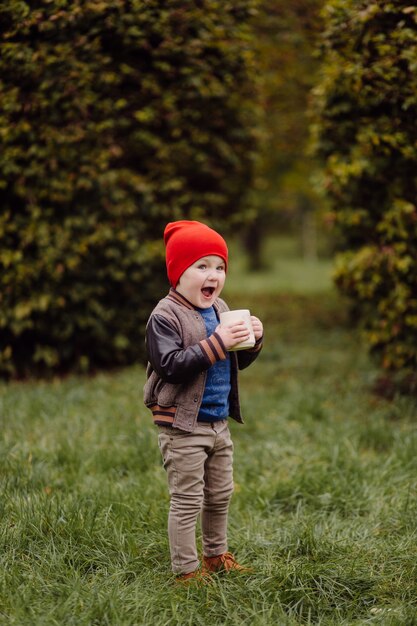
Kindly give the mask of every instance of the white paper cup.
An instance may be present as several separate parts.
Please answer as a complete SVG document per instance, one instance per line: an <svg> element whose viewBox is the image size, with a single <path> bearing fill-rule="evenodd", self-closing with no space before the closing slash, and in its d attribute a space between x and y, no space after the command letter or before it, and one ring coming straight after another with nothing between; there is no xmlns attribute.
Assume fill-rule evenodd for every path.
<svg viewBox="0 0 417 626"><path fill-rule="evenodd" d="M255 343L255 338L251 322L250 311L246 309L236 310L228 311L220 313L220 323L223 325L229 325L236 322L244 321L248 328L250 332L250 336L248 339L237 344L233 347L228 350L230 351L234 351L246 349L254 347Z"/></svg>

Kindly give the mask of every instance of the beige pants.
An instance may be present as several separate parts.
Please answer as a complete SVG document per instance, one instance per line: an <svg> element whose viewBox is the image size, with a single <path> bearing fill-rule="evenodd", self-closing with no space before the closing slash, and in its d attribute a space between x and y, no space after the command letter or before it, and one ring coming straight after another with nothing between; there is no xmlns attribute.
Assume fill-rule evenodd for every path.
<svg viewBox="0 0 417 626"><path fill-rule="evenodd" d="M216 556L227 551L227 522L229 502L233 491L233 449L227 420L212 423L199 423L193 433L186 433L175 428L159 427L159 445L167 473L170 496L170 508L168 522L168 530L173 573L188 573L197 569L199 562L196 546L196 527L197 517L201 512L203 551L205 556Z"/></svg>

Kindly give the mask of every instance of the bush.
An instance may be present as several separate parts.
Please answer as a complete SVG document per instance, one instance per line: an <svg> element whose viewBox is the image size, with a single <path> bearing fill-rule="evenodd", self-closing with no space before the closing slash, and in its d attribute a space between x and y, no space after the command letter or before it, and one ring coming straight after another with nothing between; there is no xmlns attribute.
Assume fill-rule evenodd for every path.
<svg viewBox="0 0 417 626"><path fill-rule="evenodd" d="M14 376L127 364L142 357L144 324L151 308L167 287L163 260L162 233L166 222L175 219L206 219L216 226L238 222L243 191L251 176L254 153L252 76L254 72L248 24L252 11L252 0L219 3L214 0L186 4L178 0L51 0L42 3L5 0L0 8L1 53L0 66L0 139L0 374Z"/></svg>
<svg viewBox="0 0 417 626"><path fill-rule="evenodd" d="M323 78L316 90L316 150L325 162L323 185L332 207L331 217L336 227L341 251L337 261L335 279L342 292L350 298L354 314L362 322L368 344L381 366L399 378L415 385L417 365L417 129L415 121L417 117L417 8L406 2L386 2L331 0L327 5L325 16L327 26L323 41Z"/></svg>

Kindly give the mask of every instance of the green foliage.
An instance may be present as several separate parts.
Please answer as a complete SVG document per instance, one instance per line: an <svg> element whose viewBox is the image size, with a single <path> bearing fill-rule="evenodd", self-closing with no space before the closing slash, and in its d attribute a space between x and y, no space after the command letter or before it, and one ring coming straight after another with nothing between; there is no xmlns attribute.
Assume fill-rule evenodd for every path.
<svg viewBox="0 0 417 626"><path fill-rule="evenodd" d="M226 299L239 297L242 301L242 307L248 306L243 304L248 292L252 295L266 293L270 295L279 293L290 294L319 294L332 288L332 260L320 258L315 261L307 260L301 257L297 239L293 237L272 235L263 239L262 251L265 259L265 271L254 271L248 270L248 258L239 242L234 241L229 247L229 253L233 261L228 272L224 293Z"/></svg>
<svg viewBox="0 0 417 626"><path fill-rule="evenodd" d="M246 230L245 245L249 256L250 266L254 271L264 270L267 264L263 253L264 239L271 230L277 232L298 232L301 236L301 245L304 255L312 257L317 253L312 214L322 208L317 195L308 181L317 166L307 151L309 121L307 114L309 93L315 82L319 63L314 53L316 40L320 31L320 10L324 0L295 0L291 2L277 2L273 0L259 0L259 10L253 24L255 35L255 45L258 67L257 84L260 95L258 109L259 124L258 133L258 154L253 182L247 199L248 211L248 226Z"/></svg>
<svg viewBox="0 0 417 626"><path fill-rule="evenodd" d="M309 93L314 84L319 64L314 51L321 27L320 10L323 4L323 0L295 0L291 3L277 2L273 0L263 0L256 23L256 28L259 35L257 46L262 74L259 78L262 96L262 109L264 117L264 149L262 156L265 161L260 173L264 178L258 182L261 188L266 186L271 187L271 210L281 209L286 205L275 196L284 191L295 193L296 189L305 188L306 194L308 182L304 173L312 166L308 162L305 148L309 135L306 112ZM291 185L287 178L298 176L298 184Z"/></svg>
<svg viewBox="0 0 417 626"><path fill-rule="evenodd" d="M1 56L0 65L0 207L0 374L16 376L74 367L85 370L98 366L119 365L137 360L143 348L143 327L151 306L166 288L162 243L162 231L167 221L180 218L205 219L223 227L238 221L241 198L251 174L255 141L253 130L253 83L254 63L248 26L255 1L221 2L205 0L187 5L179 0L51 0L43 3L6 0L0 7Z"/></svg>
<svg viewBox="0 0 417 626"><path fill-rule="evenodd" d="M413 383L417 366L417 146L417 8L404 1L389 2L330 0L325 11L326 29L323 40L323 62L322 79L316 90L316 152L326 161L322 184L332 207L331 219L336 227L342 252L339 257L335 277L337 285L352 301L355 315L363 322L367 341L382 366L399 377Z"/></svg>
<svg viewBox="0 0 417 626"><path fill-rule="evenodd" d="M254 27L257 34L256 47L260 71L258 82L261 95L260 105L262 121L261 148L254 186L254 197L262 208L261 215L268 224L274 219L281 223L293 219L301 208L302 198L308 196L310 205L315 203L308 180L313 164L307 154L306 146L309 135L309 121L306 114L309 93L315 82L319 63L314 53L321 26L320 11L324 0L295 0L286 3L273 0L262 0Z"/></svg>

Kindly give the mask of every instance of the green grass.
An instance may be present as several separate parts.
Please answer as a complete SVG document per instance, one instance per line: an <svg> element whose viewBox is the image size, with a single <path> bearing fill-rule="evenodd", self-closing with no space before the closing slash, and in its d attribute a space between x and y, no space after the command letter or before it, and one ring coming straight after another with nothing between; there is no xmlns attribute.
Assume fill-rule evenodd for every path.
<svg viewBox="0 0 417 626"><path fill-rule="evenodd" d="M232 241L229 245L230 253L229 270L224 294L233 294L242 290L251 294L278 293L312 294L330 290L332 286L331 276L332 270L332 262L329 258L313 260L300 258L298 245L295 239L290 237L270 237L265 242L262 254L263 263L268 269L262 272L251 272L247 270L248 263L238 241Z"/></svg>
<svg viewBox="0 0 417 626"><path fill-rule="evenodd" d="M310 289L309 293L247 291L244 275L236 270L229 280L229 302L234 307L247 306L265 320L266 346L258 362L241 374L242 400L246 425L231 424L235 446L235 494L232 501L229 530L230 547L242 562L254 566L254 575L218 577L209 589L176 588L170 572L166 526L169 501L154 428L140 398L145 371L139 366L90 378L72 378L40 383L11 383L0 387L1 444L0 451L1 498L0 623L14 625L216 625L381 624L393 626L417 624L417 407L414 399L399 396L390 402L372 395L371 388L376 374L355 333L346 326L343 304L332 290ZM261 277L265 285L274 283L272 271ZM293 268L304 263L293 258Z"/></svg>

